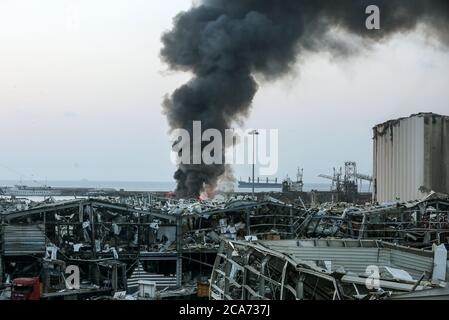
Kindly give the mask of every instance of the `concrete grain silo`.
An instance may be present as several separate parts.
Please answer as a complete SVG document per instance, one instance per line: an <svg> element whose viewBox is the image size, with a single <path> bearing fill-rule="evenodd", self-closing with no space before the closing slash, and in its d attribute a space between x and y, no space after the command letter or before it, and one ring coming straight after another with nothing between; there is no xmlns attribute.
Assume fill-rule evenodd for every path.
<svg viewBox="0 0 449 320"><path fill-rule="evenodd" d="M374 187L373 200L381 203L396 200L407 201L420 199L431 191L441 192L449 194L449 116L443 116L431 113L420 113L409 117L392 120L376 126L373 130L374 134L374 165L373 169Z"/></svg>

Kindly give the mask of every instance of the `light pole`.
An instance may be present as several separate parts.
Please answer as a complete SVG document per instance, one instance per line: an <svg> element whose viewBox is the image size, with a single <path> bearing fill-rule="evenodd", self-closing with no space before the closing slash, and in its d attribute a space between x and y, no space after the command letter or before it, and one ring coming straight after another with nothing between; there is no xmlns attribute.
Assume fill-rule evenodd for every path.
<svg viewBox="0 0 449 320"><path fill-rule="evenodd" d="M252 198L254 201L255 191L255 139L258 134L259 136L259 132L256 130L254 130L249 133L249 134L253 136L253 154L252 173Z"/></svg>

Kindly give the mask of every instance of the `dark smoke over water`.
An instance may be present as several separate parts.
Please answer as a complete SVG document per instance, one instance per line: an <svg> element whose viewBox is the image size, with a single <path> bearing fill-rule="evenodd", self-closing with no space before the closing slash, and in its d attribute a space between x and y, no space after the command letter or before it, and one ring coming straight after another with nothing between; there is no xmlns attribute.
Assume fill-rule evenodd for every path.
<svg viewBox="0 0 449 320"><path fill-rule="evenodd" d="M449 1L445 0L251 0L203 0L189 11L180 13L174 20L174 28L162 36L163 48L160 55L172 70L191 71L195 76L164 101L163 107L171 129L182 128L192 131L192 121L202 121L202 129L214 128L223 131L247 116L258 87L253 75L257 74L273 80L288 73L303 52L329 52L335 56L349 56L356 53L358 48L339 37L330 36L344 33L366 45L384 40L395 34L412 31L419 25L429 27L429 34L437 38L444 44L449 45ZM206 189L214 190L220 176L225 172L225 165L180 165L175 175L178 185L176 192L180 196L197 196ZM364 24L368 16L365 11L369 5L378 5L381 13L381 30L367 30Z"/></svg>

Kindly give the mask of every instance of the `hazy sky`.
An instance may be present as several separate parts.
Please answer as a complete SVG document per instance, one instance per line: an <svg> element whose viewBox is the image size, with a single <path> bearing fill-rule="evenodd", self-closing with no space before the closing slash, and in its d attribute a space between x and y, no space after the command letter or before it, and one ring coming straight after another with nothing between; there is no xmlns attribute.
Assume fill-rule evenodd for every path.
<svg viewBox="0 0 449 320"><path fill-rule="evenodd" d="M167 124L160 107L163 96L188 80L190 75L172 72L159 60L160 35L171 26L172 19L179 11L188 9L190 2L185 0L153 1L137 0L0 0L0 179L19 179L19 172L38 179L62 180L71 179L145 181L171 181L174 168L169 159L170 147ZM418 33L400 36L385 44L379 45L351 60L337 61L326 55L303 56L293 75L273 83L262 82L246 127L280 129L280 165L278 177L294 175L298 166L304 167L306 182L322 182L316 176L320 173L329 173L347 159L357 161L361 172L372 173L372 128L376 123L422 111L449 114L449 53ZM236 176L248 177L250 170L249 165L236 168Z"/></svg>

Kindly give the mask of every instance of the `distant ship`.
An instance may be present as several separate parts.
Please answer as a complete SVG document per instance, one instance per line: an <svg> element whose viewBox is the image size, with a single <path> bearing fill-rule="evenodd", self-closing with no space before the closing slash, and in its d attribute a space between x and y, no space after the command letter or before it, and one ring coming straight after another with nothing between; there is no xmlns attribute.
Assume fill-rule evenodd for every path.
<svg viewBox="0 0 449 320"><path fill-rule="evenodd" d="M22 185L16 185L12 187L0 187L0 196L28 197L38 196L39 197L66 196L94 196L105 195L116 192L116 190L111 188L105 188L101 189L95 188L77 188L65 187L55 188L48 186L39 186L33 187Z"/></svg>
<svg viewBox="0 0 449 320"><path fill-rule="evenodd" d="M36 196L60 196L63 191L46 186L36 187L32 187L21 185L16 185L12 187L0 187L0 195L9 196L21 197Z"/></svg>
<svg viewBox="0 0 449 320"><path fill-rule="evenodd" d="M258 179L254 181L254 187L259 189L262 188L268 188L272 189L274 188L278 189L282 189L282 183L278 183L277 177L276 179L270 181L267 177L266 179L261 181L260 178L256 178ZM253 183L252 182L250 177L247 181L238 180L238 187L244 189L249 189L253 187Z"/></svg>
<svg viewBox="0 0 449 320"><path fill-rule="evenodd" d="M297 177L296 181L291 180L288 176L279 184L277 177L273 180L266 178L262 180L259 177L254 183L254 188L261 189L282 189L283 192L296 191L302 192L304 184L303 181L303 169L298 168ZM253 187L253 183L251 178L248 178L248 181L242 181L241 178L238 182L238 187L242 189L249 189Z"/></svg>
<svg viewBox="0 0 449 320"><path fill-rule="evenodd" d="M283 182L282 187L282 191L285 192L303 192L304 185L303 178L303 169L298 168L296 181L294 181L287 176L287 177Z"/></svg>

